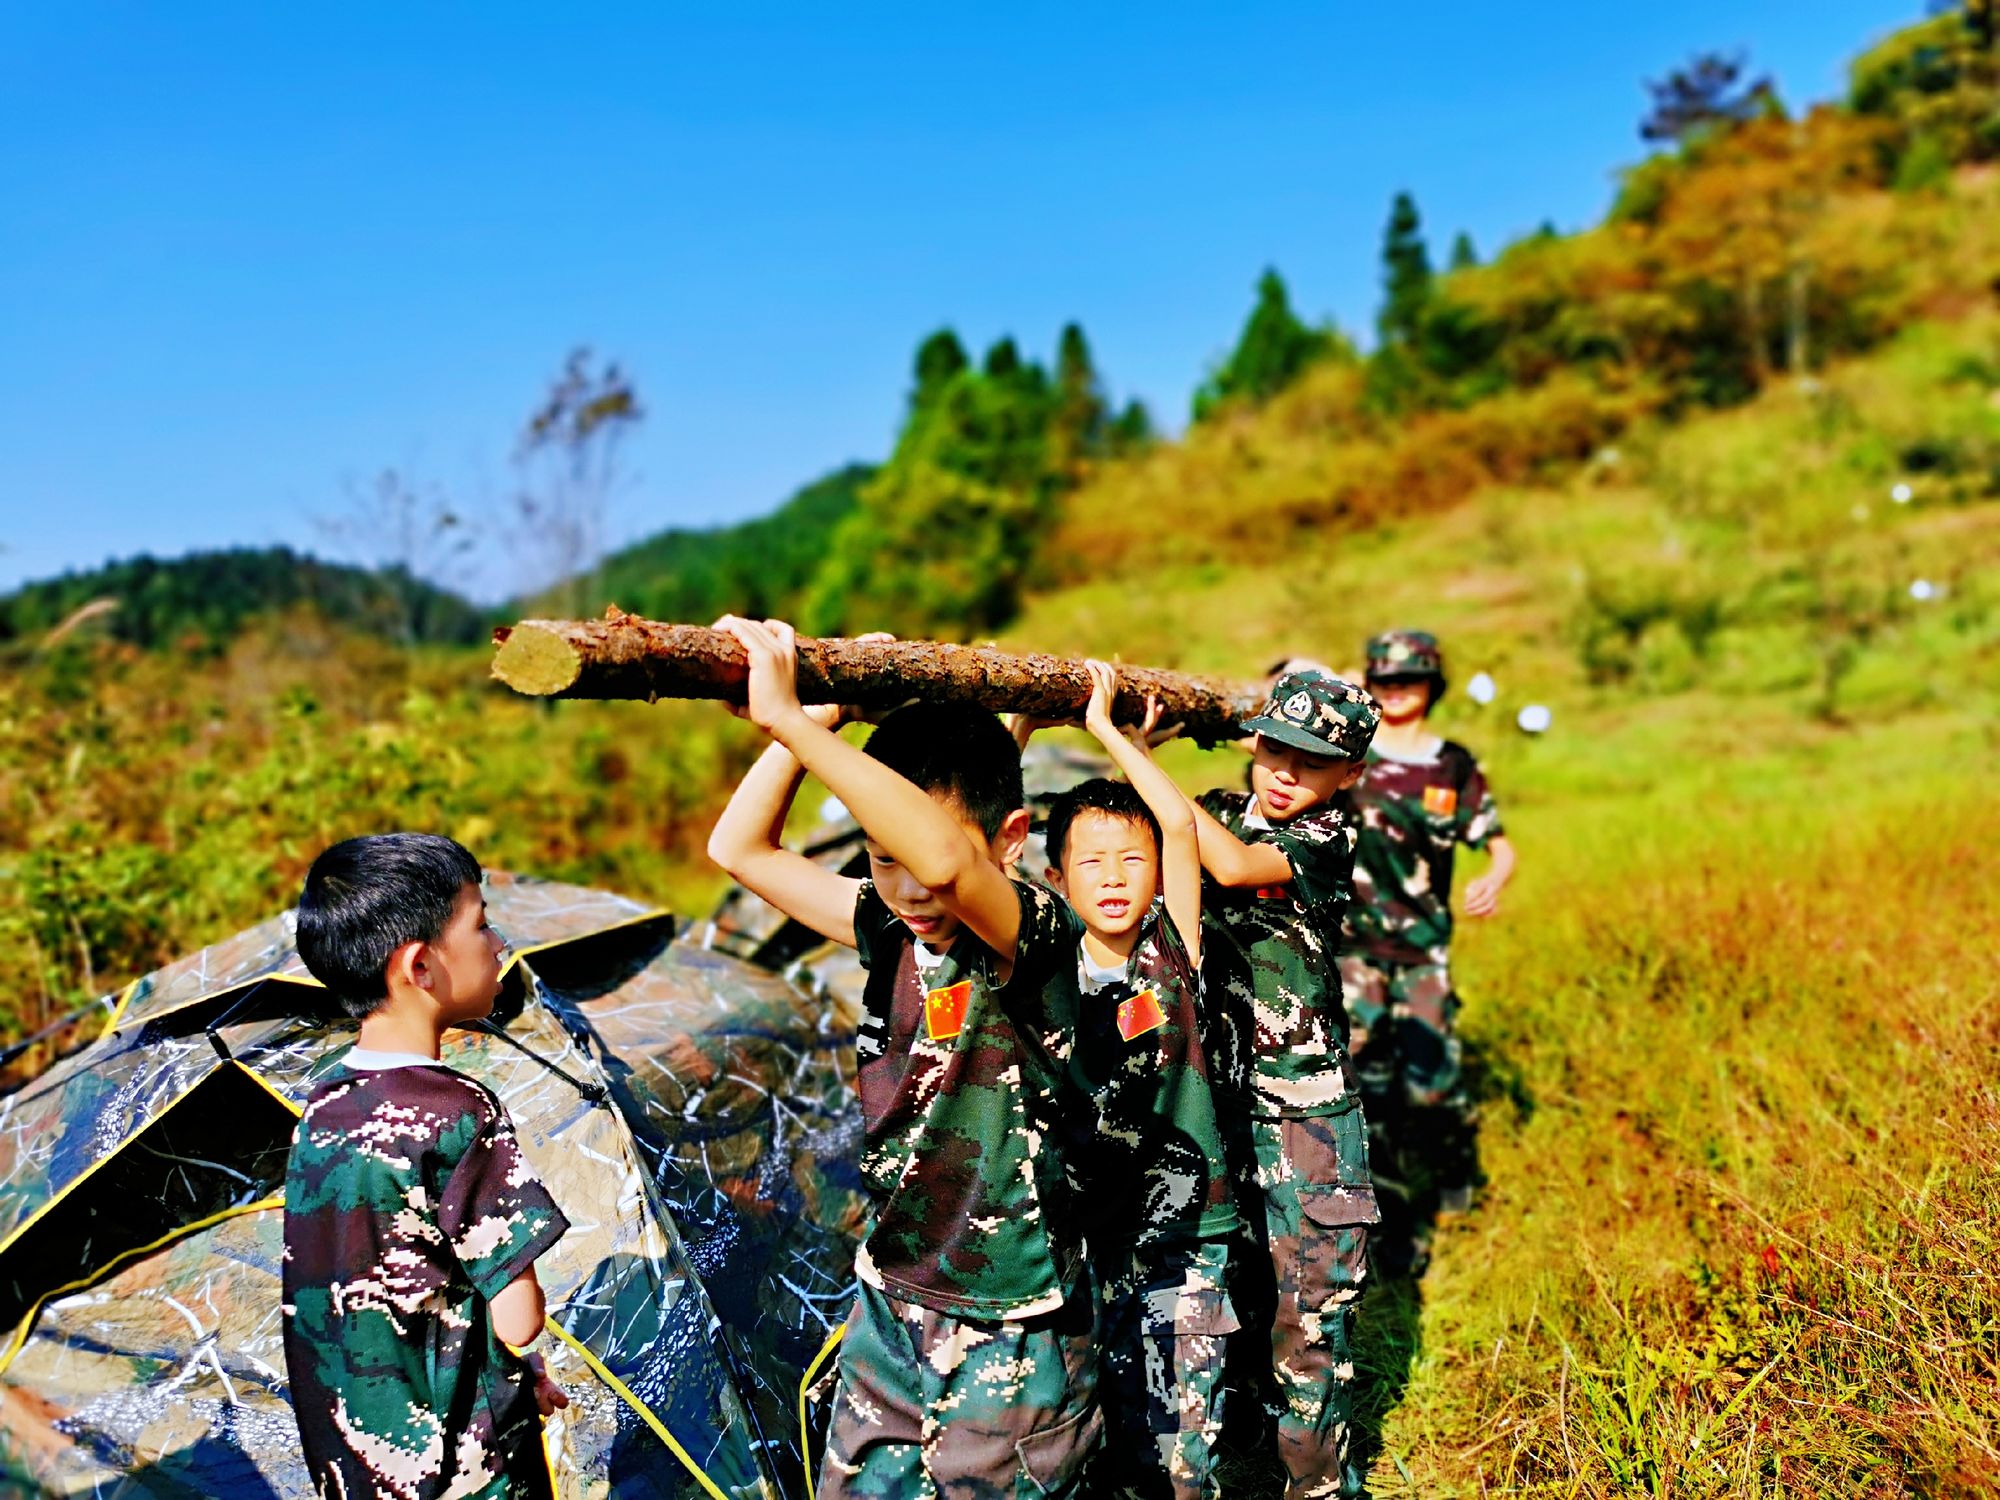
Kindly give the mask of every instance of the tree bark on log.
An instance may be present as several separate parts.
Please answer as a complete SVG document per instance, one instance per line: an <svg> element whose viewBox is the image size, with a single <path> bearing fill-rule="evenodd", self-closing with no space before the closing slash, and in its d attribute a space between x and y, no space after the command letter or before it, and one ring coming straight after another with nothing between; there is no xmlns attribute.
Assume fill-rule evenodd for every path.
<svg viewBox="0 0 2000 1500"><path fill-rule="evenodd" d="M492 676L523 694L576 699L714 699L743 703L748 670L746 654L732 637L712 629L608 612L605 619L578 621L529 620L496 630ZM798 688L803 703L837 702L880 711L915 700L960 704L1051 719L1080 721L1092 688L1081 660L923 641L876 642L799 637ZM1148 693L1162 703L1162 725L1180 724L1184 735L1206 744L1238 737L1242 718L1256 712L1264 698L1259 689L1164 670L1121 666L1114 718L1125 725L1142 722Z"/></svg>

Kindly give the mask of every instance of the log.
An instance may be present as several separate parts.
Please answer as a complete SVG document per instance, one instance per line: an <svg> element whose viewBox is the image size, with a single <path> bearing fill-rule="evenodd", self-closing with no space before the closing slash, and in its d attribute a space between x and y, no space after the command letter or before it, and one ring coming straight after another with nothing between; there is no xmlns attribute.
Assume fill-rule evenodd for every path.
<svg viewBox="0 0 2000 1500"><path fill-rule="evenodd" d="M741 704L749 671L745 652L731 636L705 627L654 621L613 610L599 621L528 620L496 630L492 676L525 695L577 699L714 699ZM1019 712L1046 719L1080 721L1092 690L1083 662L1054 656L924 641L875 642L799 637L799 698L806 703L836 702L879 711L913 701L966 704L998 712ZM1260 689L1164 670L1121 666L1113 719L1126 725L1142 722L1148 693L1161 700L1163 725L1180 724L1184 735L1205 744L1239 738L1241 719L1256 712L1264 699Z"/></svg>

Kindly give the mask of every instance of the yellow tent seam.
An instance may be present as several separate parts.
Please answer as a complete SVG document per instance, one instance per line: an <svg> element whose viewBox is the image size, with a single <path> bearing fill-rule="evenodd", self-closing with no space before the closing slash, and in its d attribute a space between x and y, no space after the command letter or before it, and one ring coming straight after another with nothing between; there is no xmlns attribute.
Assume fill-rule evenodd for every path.
<svg viewBox="0 0 2000 1500"><path fill-rule="evenodd" d="M260 1074L239 1059L231 1058L232 1064L253 1080L296 1118L302 1116L302 1107L292 1101Z"/></svg>
<svg viewBox="0 0 2000 1500"><path fill-rule="evenodd" d="M585 942L605 934L619 931L659 919L673 919L673 913L666 909L650 909L638 915L585 933L551 939L517 948L510 948L508 958L502 969L502 978L527 956L576 943Z"/></svg>
<svg viewBox="0 0 2000 1500"><path fill-rule="evenodd" d="M807 1391L828 1356L841 1343L847 1326L844 1320L835 1329L809 1364L800 1382L798 1400L801 1440L801 1456L804 1464L807 1500L816 1500L810 1435L807 1414Z"/></svg>
<svg viewBox="0 0 2000 1500"><path fill-rule="evenodd" d="M248 1203L236 1205L174 1229L146 1244L122 1252L86 1275L52 1290L36 1300L24 1316L0 1361L0 1375L4 1375L25 1344L39 1315L48 1303L57 1298L86 1288L117 1270L126 1262L159 1250L179 1239L237 1216L284 1207L284 1195L281 1193Z"/></svg>
<svg viewBox="0 0 2000 1500"><path fill-rule="evenodd" d="M103 1031L100 1035L100 1040L110 1035L117 1027L133 997L143 982L143 977L133 981L121 992Z"/></svg>
<svg viewBox="0 0 2000 1500"><path fill-rule="evenodd" d="M58 1206L88 1179L119 1156L139 1134L155 1125L192 1093L214 1073L204 1074L142 1123L101 1158L87 1167L0 1241L0 1256L4 1256L20 1237Z"/></svg>
<svg viewBox="0 0 2000 1500"><path fill-rule="evenodd" d="M715 1500L730 1500L729 1496L706 1474L656 1414L642 1401L585 1345L557 1323L552 1316L544 1320L549 1331L578 1354L593 1373L627 1404L651 1428L702 1487Z"/></svg>
<svg viewBox="0 0 2000 1500"><path fill-rule="evenodd" d="M324 989L322 983L306 974L274 972L259 975L178 1001L167 1007L147 1012L143 1019L149 1022L178 1014L211 1001L249 990L266 983L278 983ZM122 1010L114 1024L123 1024ZM113 1028L107 1027L107 1034Z"/></svg>

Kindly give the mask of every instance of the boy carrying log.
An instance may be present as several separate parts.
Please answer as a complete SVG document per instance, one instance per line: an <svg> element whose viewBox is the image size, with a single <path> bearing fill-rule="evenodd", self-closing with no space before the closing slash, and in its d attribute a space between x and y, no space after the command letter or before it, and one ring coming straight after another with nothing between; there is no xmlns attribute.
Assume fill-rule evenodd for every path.
<svg viewBox="0 0 2000 1500"><path fill-rule="evenodd" d="M823 1498L1075 1494L1103 1423L1097 1402L1096 1299L1066 1159L1089 1111L1068 1076L1077 1009L1076 956L1081 926L1053 892L1008 877L1028 833L1017 745L991 712L919 704L890 713L861 750L834 733L840 710L798 703L795 636L784 622L719 621L749 655L747 716L774 741L740 784L709 839L709 855L743 885L831 940L856 948L868 973L857 1053L864 1134L861 1167L876 1213L856 1260L860 1289L841 1344L828 1445L816 1492ZM870 878L855 880L822 868L779 842L787 811L808 769L848 807L867 835Z"/></svg>
<svg viewBox="0 0 2000 1500"><path fill-rule="evenodd" d="M1084 1165L1091 1253L1103 1290L1107 1449L1096 1468L1095 1493L1198 1500L1209 1480L1219 1428L1224 1341L1238 1327L1227 1289L1229 1246L1240 1225L1202 1038L1201 995L1201 865L1193 810L1144 746L1160 715L1153 698L1135 743L1112 720L1116 670L1095 660L1087 665L1094 687L1083 722L1129 781L1086 780L1055 799L1046 826L1050 882L1066 896L1083 928L1074 959L1082 994L1075 1059L1100 1115Z"/></svg>
<svg viewBox="0 0 2000 1500"><path fill-rule="evenodd" d="M1358 844L1357 901L1349 911L1341 972L1354 1034L1354 1054L1371 1118L1430 1181L1439 1213L1468 1210L1477 1175L1473 1111L1463 1083L1455 1022L1459 1004L1449 971L1455 848L1489 849L1491 868L1466 886L1464 912L1477 918L1492 915L1516 862L1484 773L1469 749L1431 733L1425 720L1447 686L1438 639L1425 632L1397 629L1366 642L1367 681L1384 717L1354 796L1363 820ZM1397 1269L1420 1267L1425 1248L1412 1239L1389 1247Z"/></svg>
<svg viewBox="0 0 2000 1500"><path fill-rule="evenodd" d="M1345 792L1357 782L1380 715L1367 693L1318 670L1294 670L1278 679L1264 708L1241 726L1255 736L1249 790L1215 789L1195 803L1201 859L1210 879L1205 892L1207 994L1228 1021L1229 1076L1241 1086L1238 1127L1247 1138L1246 1213L1262 1254L1243 1266L1247 1333L1269 1336L1268 1367L1274 1374L1278 1445L1293 1500L1364 1494L1363 1477L1348 1464L1352 1318L1366 1273L1367 1227L1378 1220L1358 1088L1346 1048L1347 1026L1336 963L1343 910L1350 899L1358 821Z"/></svg>

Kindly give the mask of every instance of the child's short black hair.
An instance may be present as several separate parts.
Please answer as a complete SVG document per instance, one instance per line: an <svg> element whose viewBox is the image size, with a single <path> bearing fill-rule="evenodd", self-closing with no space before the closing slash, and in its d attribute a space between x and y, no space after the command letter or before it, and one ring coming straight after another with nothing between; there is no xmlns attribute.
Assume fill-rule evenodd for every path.
<svg viewBox="0 0 2000 1500"><path fill-rule="evenodd" d="M1097 811L1121 820L1141 824L1151 830L1157 852L1161 850L1163 842L1161 829L1156 816L1137 791L1128 783L1102 778L1094 778L1080 783L1052 800L1044 831L1048 860L1052 868L1061 869L1071 825L1078 814L1087 811Z"/></svg>
<svg viewBox="0 0 2000 1500"><path fill-rule="evenodd" d="M900 708L888 715L865 743L866 752L926 792L953 798L989 841L998 834L1007 817L1025 805L1019 746L994 713L968 706L919 703Z"/></svg>
<svg viewBox="0 0 2000 1500"><path fill-rule="evenodd" d="M347 839L324 850L309 868L298 904L296 947L309 972L325 986L342 1013L364 1018L387 997L386 970L391 953L408 942L435 942L449 923L465 885L479 885L483 872L474 856L454 840L434 834L396 833Z"/></svg>

